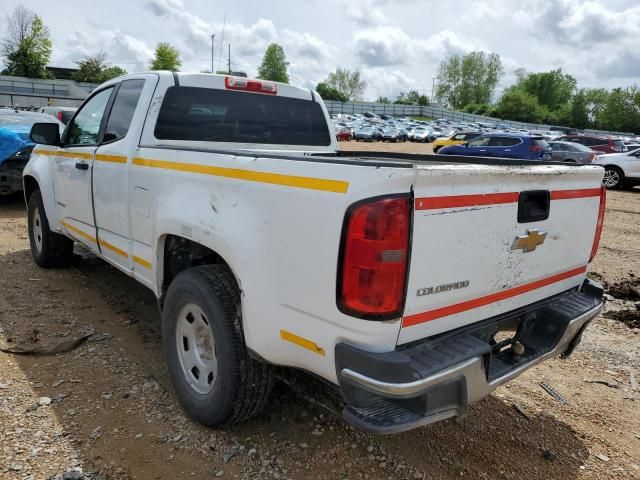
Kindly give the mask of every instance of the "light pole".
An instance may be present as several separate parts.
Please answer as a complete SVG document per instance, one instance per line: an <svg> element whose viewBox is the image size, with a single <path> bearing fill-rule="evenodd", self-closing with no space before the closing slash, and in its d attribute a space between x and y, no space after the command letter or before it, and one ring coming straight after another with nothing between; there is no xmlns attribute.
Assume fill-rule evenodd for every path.
<svg viewBox="0 0 640 480"><path fill-rule="evenodd" d="M435 82L437 77L432 77L432 83L431 100L432 105L434 102L434 98Z"/></svg>
<svg viewBox="0 0 640 480"><path fill-rule="evenodd" d="M215 73L214 72L214 46L215 34L212 34L211 37L211 74Z"/></svg>

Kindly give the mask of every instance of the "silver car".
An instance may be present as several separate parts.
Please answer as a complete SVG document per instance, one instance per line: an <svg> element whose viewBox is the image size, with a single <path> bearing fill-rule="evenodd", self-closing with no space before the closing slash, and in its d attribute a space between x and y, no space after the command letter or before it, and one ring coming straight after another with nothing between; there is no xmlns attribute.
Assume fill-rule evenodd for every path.
<svg viewBox="0 0 640 480"><path fill-rule="evenodd" d="M552 141L548 142L552 149L552 161L588 164L593 162L596 157L596 153L590 148L578 143L559 141Z"/></svg>

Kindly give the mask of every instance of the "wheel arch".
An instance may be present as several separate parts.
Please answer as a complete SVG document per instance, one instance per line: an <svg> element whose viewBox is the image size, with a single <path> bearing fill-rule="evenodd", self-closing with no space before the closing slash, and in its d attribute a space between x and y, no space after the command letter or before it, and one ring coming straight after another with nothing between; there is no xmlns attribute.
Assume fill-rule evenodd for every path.
<svg viewBox="0 0 640 480"><path fill-rule="evenodd" d="M194 240L181 235L170 233L165 233L158 239L158 260L157 279L161 305L172 281L182 272L193 267L207 265L222 265L230 271L239 289L241 290L241 283L236 272L227 258L216 249Z"/></svg>
<svg viewBox="0 0 640 480"><path fill-rule="evenodd" d="M39 190L40 186L36 178L30 175L25 175L23 178L23 190L25 201L28 204L30 198L34 191Z"/></svg>

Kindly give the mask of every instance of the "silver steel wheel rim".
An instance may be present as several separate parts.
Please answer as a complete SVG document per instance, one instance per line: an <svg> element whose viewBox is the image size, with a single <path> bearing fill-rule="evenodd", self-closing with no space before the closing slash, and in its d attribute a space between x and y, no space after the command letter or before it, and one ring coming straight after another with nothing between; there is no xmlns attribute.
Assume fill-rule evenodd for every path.
<svg viewBox="0 0 640 480"><path fill-rule="evenodd" d="M603 180L603 184L607 187L612 187L616 186L619 182L620 180L620 176L618 172L614 170L606 170L605 173Z"/></svg>
<svg viewBox="0 0 640 480"><path fill-rule="evenodd" d="M183 307L179 314L176 324L176 345L180 364L185 378L190 386L195 392L205 395L212 392L217 374L217 361L215 353L214 337L208 319L201 308L197 304L189 303Z"/></svg>
<svg viewBox="0 0 640 480"><path fill-rule="evenodd" d="M38 252L42 251L43 236L43 232L41 216L38 207L36 207L33 212L32 217L32 229L35 246Z"/></svg>

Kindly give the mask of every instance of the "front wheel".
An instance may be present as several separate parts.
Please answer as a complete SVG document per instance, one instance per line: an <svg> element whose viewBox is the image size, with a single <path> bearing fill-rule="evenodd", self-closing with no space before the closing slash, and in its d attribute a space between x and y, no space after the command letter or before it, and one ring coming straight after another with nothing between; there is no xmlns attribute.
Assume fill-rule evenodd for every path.
<svg viewBox="0 0 640 480"><path fill-rule="evenodd" d="M613 166L605 166L605 172L602 183L606 188L613 189L622 187L624 184L624 174L620 168Z"/></svg>
<svg viewBox="0 0 640 480"><path fill-rule="evenodd" d="M35 190L28 199L28 231L32 256L36 264L44 268L50 268L65 267L71 264L73 257L73 241L61 235L51 231L44 207L43 201L40 190Z"/></svg>
<svg viewBox="0 0 640 480"><path fill-rule="evenodd" d="M168 370L177 395L185 411L198 422L208 426L223 426L241 422L258 413L266 403L273 384L273 374L269 366L252 358L248 353L243 334L240 293L234 278L229 269L221 265L210 265L192 268L180 273L171 284L168 290L162 314L162 334Z"/></svg>

